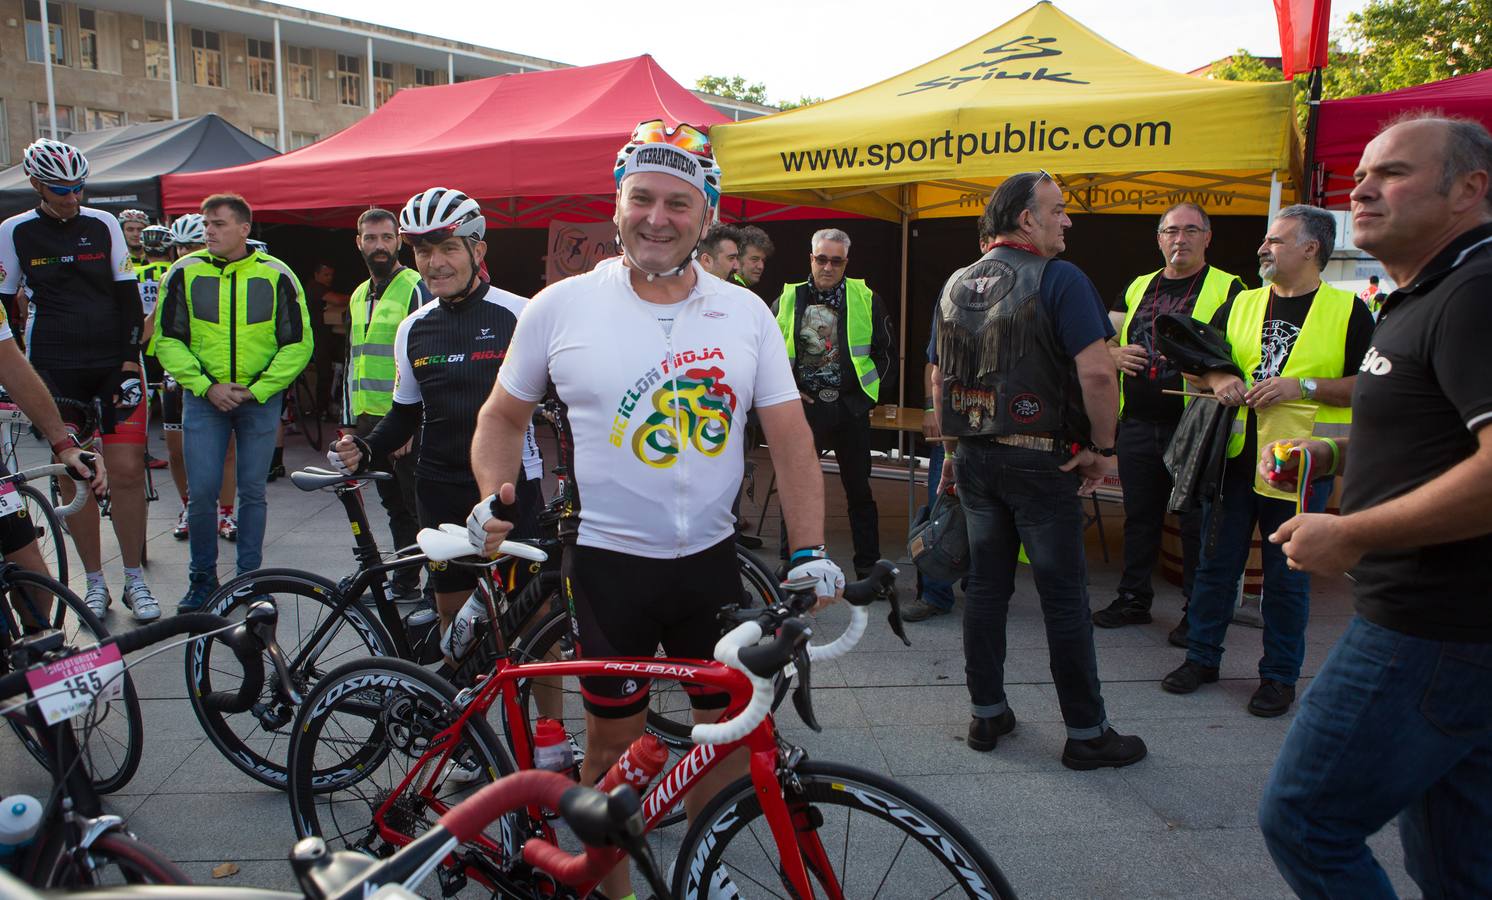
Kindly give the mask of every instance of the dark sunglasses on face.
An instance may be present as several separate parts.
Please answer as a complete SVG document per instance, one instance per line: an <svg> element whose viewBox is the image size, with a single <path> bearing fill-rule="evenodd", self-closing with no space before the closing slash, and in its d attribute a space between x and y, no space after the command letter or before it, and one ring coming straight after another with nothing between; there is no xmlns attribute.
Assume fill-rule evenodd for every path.
<svg viewBox="0 0 1492 900"><path fill-rule="evenodd" d="M66 196L70 194L79 194L85 189L85 182L79 182L78 184L70 186L63 185L45 184L45 187L52 193L58 196Z"/></svg>
<svg viewBox="0 0 1492 900"><path fill-rule="evenodd" d="M820 266L837 268L845 265L848 257L836 256L828 256L821 253L816 255L811 255L811 259Z"/></svg>

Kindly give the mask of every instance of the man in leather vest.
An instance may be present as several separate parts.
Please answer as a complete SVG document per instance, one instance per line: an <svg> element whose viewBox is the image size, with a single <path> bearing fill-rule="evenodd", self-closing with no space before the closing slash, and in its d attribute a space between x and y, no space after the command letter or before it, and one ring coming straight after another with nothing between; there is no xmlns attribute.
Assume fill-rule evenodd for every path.
<svg viewBox="0 0 1492 900"><path fill-rule="evenodd" d="M998 188L985 211L984 231L997 239L980 261L948 278L939 301L938 356L940 420L943 434L960 438L944 464L943 482L955 482L966 515L971 559L964 618L964 646L972 712L968 743L973 750L989 751L1016 726L1003 686L1007 617L1021 545L1029 557L1046 624L1052 673L1068 736L1060 759L1066 767L1082 770L1130 765L1146 756L1144 741L1115 732L1107 718L1097 670L1083 548L1084 517L1079 496L1112 471L1119 387L1106 341L1113 332L1093 283L1074 264L1052 258L1065 249L1064 231L1071 226L1061 188L1049 174L1035 171L1011 176Z"/></svg>
<svg viewBox="0 0 1492 900"><path fill-rule="evenodd" d="M345 368L346 391L344 420L352 425L359 436L366 437L391 409L395 370L394 339L400 322L432 297L416 271L401 265L398 258L399 240L395 216L386 209L372 208L359 215L357 245L371 276L354 290L349 303L348 359ZM395 549L414 544L418 530L414 489L414 461L418 455L408 446L394 455L393 480L374 482L382 504L387 513ZM419 591L419 568L400 569L395 575L394 586L399 599L414 599Z"/></svg>
<svg viewBox="0 0 1492 900"><path fill-rule="evenodd" d="M1179 367L1160 352L1155 320L1162 314L1190 315L1206 323L1220 305L1244 287L1238 277L1208 264L1205 255L1211 238L1210 219L1198 205L1181 202L1162 214L1157 227L1157 241L1164 260L1164 268L1135 278L1123 291L1109 315L1119 334L1110 349L1121 380L1120 420L1117 436L1118 462L1124 501L1124 568L1113 603L1092 615L1094 624L1107 629L1151 622L1152 574L1160 553L1162 531L1173 480L1162 459L1183 412L1183 398L1163 393L1185 387ZM1197 508L1180 516L1183 557L1183 596L1189 599L1199 552L1201 515ZM1186 647L1186 615L1183 607L1181 622L1170 632L1171 644Z"/></svg>
<svg viewBox="0 0 1492 900"><path fill-rule="evenodd" d="M1263 485L1255 473L1258 448L1277 437L1293 437L1303 433L1329 438L1344 437L1350 423L1352 386L1372 336L1373 318L1353 293L1322 282L1320 275L1335 245L1336 225L1330 212L1299 204L1279 212L1258 251L1265 287L1242 292L1215 311L1211 324L1226 335L1235 365L1248 379L1214 369L1202 378L1221 404L1248 407L1235 417L1219 498L1203 502L1205 544L1197 570L1188 615L1187 660L1161 680L1163 690L1184 695L1216 680L1225 637L1256 529L1267 535L1296 512L1297 497ZM1281 715L1290 708L1304 657L1310 586L1308 574L1289 570L1280 547L1266 543L1261 548L1264 585L1264 652L1258 667L1260 682L1246 709L1261 718ZM1305 504L1309 511L1322 512L1332 491L1332 479L1317 480Z"/></svg>
<svg viewBox="0 0 1492 900"><path fill-rule="evenodd" d="M774 309L819 453L833 450L846 496L857 577L863 577L880 557L877 509L870 486L870 412L880 398L882 378L891 370L892 344L890 320L881 301L861 279L846 278L851 240L844 231L824 228L812 235L810 260L812 277L808 282L786 284Z"/></svg>

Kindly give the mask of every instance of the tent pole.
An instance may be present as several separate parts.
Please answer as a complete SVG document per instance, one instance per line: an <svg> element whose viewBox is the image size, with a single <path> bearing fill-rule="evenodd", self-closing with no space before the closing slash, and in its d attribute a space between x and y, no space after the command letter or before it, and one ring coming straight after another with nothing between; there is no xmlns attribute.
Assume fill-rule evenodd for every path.
<svg viewBox="0 0 1492 900"><path fill-rule="evenodd" d="M287 146L284 97L283 54L281 40L281 25L280 20L277 16L273 22L277 115L277 148L281 153L285 152Z"/></svg>
<svg viewBox="0 0 1492 900"><path fill-rule="evenodd" d="M898 340L898 407L905 407L907 375L907 359L906 348L909 299L908 294L909 245L910 215L909 186L903 185L900 190L901 228L900 305ZM915 447L915 440L898 431L898 449L905 437L907 444L903 450L903 454L910 454Z"/></svg>
<svg viewBox="0 0 1492 900"><path fill-rule="evenodd" d="M1270 187L1268 221L1271 223L1281 208L1282 188L1278 170L1272 170Z"/></svg>
<svg viewBox="0 0 1492 900"><path fill-rule="evenodd" d="M1309 102L1305 141L1305 181L1304 202L1314 205L1321 205L1317 187L1315 156L1317 137L1318 121L1322 90L1322 70L1319 66L1312 69L1309 81Z"/></svg>
<svg viewBox="0 0 1492 900"><path fill-rule="evenodd" d="M53 49L47 0L41 0L40 5L41 22L44 41L44 69L50 132L50 137L54 140L60 140L57 130L57 118L53 74Z"/></svg>
<svg viewBox="0 0 1492 900"><path fill-rule="evenodd" d="M172 121L179 119L179 101L177 59L174 29L174 13L172 0L165 0L165 23L167 36L171 108Z"/></svg>

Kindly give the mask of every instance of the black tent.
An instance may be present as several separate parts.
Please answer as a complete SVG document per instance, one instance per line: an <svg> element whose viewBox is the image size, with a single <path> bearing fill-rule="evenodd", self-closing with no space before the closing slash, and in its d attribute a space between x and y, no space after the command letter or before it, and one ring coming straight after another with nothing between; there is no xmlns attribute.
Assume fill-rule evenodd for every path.
<svg viewBox="0 0 1492 900"><path fill-rule="evenodd" d="M248 163L276 155L277 151L244 133L214 113L193 118L140 124L71 135L67 141L80 149L89 160L90 168L85 204L117 212L127 208L138 208L157 220L161 217L159 177L164 174L216 169ZM0 219L34 207L37 197L19 164L0 172Z"/></svg>

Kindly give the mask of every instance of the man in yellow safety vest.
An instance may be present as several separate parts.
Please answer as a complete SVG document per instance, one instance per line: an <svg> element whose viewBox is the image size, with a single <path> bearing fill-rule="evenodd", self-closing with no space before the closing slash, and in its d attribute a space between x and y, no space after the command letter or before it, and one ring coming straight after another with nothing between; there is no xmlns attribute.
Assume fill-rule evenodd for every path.
<svg viewBox="0 0 1492 900"><path fill-rule="evenodd" d="M1281 436L1344 437L1350 424L1352 387L1372 336L1373 318L1353 293L1322 282L1320 276L1333 249L1336 233L1335 218L1319 208L1296 204L1279 212L1258 251L1265 287L1240 293L1217 310L1210 323L1226 334L1233 360L1245 378L1216 370L1199 377L1222 404L1241 407L1229 439L1222 488L1217 500L1204 502L1204 549L1196 571L1189 612L1187 661L1162 679L1162 688L1173 693L1192 693L1202 684L1216 681L1226 633L1256 527L1266 535L1297 513L1297 498L1266 485L1256 472L1257 450ZM1246 708L1261 718L1281 715L1290 708L1304 655L1310 584L1308 574L1290 569L1278 545L1262 544L1264 583L1264 654L1259 664L1260 684ZM1333 485L1330 476L1316 480L1302 505L1313 513L1324 510Z"/></svg>
<svg viewBox="0 0 1492 900"><path fill-rule="evenodd" d="M345 372L345 419L361 437L370 433L392 407L396 368L394 345L398 325L432 297L416 270L402 266L398 259L399 240L396 217L388 210L373 208L359 215L357 244L371 276L353 291L349 305L348 356ZM393 480L375 482L382 504L388 514L392 536L397 549L414 544L418 529L414 491L414 459L418 456L407 447L394 455ZM419 568L403 568L396 573L395 592L400 599L411 600L418 596Z"/></svg>
<svg viewBox="0 0 1492 900"><path fill-rule="evenodd" d="M863 577L879 558L878 513L870 486L870 411L879 401L882 380L891 370L892 339L890 321L881 301L862 279L846 278L851 239L844 231L830 228L814 233L811 243L811 280L785 285L774 309L819 453L833 449L847 500L857 577Z"/></svg>

